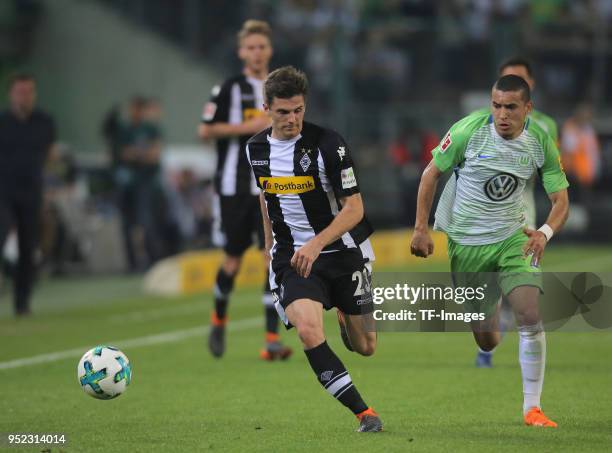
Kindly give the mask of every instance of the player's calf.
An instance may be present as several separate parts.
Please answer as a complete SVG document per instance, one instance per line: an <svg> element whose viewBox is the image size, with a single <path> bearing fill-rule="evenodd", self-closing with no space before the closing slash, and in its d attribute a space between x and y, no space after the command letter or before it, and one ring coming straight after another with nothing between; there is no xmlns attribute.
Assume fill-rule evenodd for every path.
<svg viewBox="0 0 612 453"><path fill-rule="evenodd" d="M348 334L345 317L344 313L341 310L337 309L337 315L341 338L345 346L350 352L354 352L354 349L352 345Z"/></svg>
<svg viewBox="0 0 612 453"><path fill-rule="evenodd" d="M371 315L345 315L347 333L354 351L364 356L370 356L374 354L377 344L377 334L375 330L375 321Z"/></svg>
<svg viewBox="0 0 612 453"><path fill-rule="evenodd" d="M378 416L364 401L353 383L350 375L341 361L329 347L326 341L313 348L304 351L312 368L320 383L328 393L353 412L353 413L360 421L360 427L358 431L365 432L374 432L382 430L382 424Z"/></svg>
<svg viewBox="0 0 612 453"><path fill-rule="evenodd" d="M480 349L484 352L489 352L493 351L500 341L501 336L497 333L489 332L490 333L478 332L473 332L476 342Z"/></svg>
<svg viewBox="0 0 612 453"><path fill-rule="evenodd" d="M350 336L351 345L353 346L354 351L361 355L366 356L372 356L375 352L377 343L376 332L371 332L359 337L355 338L355 336Z"/></svg>
<svg viewBox="0 0 612 453"><path fill-rule="evenodd" d="M498 313L497 313L482 321L472 321L471 326L475 341L481 350L485 352L490 352L501 342L501 335L499 331L499 317Z"/></svg>
<svg viewBox="0 0 612 453"><path fill-rule="evenodd" d="M229 302L229 297L233 289L236 274L230 274L225 271L223 267L220 267L217 274L213 291L214 295L214 308L216 317L221 320L225 319Z"/></svg>
<svg viewBox="0 0 612 453"><path fill-rule="evenodd" d="M330 348L325 340L322 322L322 304L309 299L301 299L293 302L286 308L285 312L290 323L295 327L304 346L304 352L318 380L325 390L342 404L348 408L363 422L359 415L364 413L370 409L363 400L353 383L351 377L342 362ZM368 422L366 427L371 427L372 423ZM373 427L367 431L373 431Z"/></svg>

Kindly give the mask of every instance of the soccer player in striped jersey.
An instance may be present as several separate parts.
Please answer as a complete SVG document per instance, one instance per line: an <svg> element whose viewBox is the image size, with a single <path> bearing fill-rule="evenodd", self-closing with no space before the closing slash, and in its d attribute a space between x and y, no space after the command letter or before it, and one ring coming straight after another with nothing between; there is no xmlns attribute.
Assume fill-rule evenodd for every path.
<svg viewBox="0 0 612 453"><path fill-rule="evenodd" d="M529 86L532 94L536 84L531 64L527 59L520 57L513 57L504 61L499 68L499 77L506 75L515 75L523 78ZM523 194L523 198L525 205L526 222L529 227L534 229L536 225L536 209L534 191L537 177L533 176L527 183ZM532 109L529 115L530 119L538 124L553 140L557 147L559 146L558 128L554 119L538 110ZM492 367L492 357L495 350L485 351L478 349L476 359L476 367L487 368ZM502 306L502 321L510 317L508 305L504 299ZM512 321L500 322L500 327L502 336L505 329L505 324ZM490 113L490 109L486 108L479 111Z"/></svg>
<svg viewBox="0 0 612 453"><path fill-rule="evenodd" d="M499 343L500 337L498 322L500 293L506 296L515 314L519 336L519 355L523 384L523 412L525 424L534 426L557 427L556 423L547 418L541 410L540 399L544 377L546 350L545 336L538 308L538 299L542 286L539 263L547 243L562 227L568 216L567 180L560 163L559 151L551 137L528 116L532 108L529 86L525 80L515 74L499 78L492 89L491 113L474 113L454 124L438 146L432 151L433 159L423 172L419 188L415 229L410 251L417 256L426 257L434 251L427 224L438 179L445 171L454 170L441 196L436 212L434 229L444 231L448 237L448 250L453 278L457 286L484 286L482 282L487 282L485 300L480 304L475 301L469 309L485 314L485 321L474 321L471 325L476 342L483 351L491 350ZM537 171L540 175L542 182L552 204L546 223L537 230L526 227L523 194L527 182ZM496 280L490 281L491 272Z"/></svg>
<svg viewBox="0 0 612 453"><path fill-rule="evenodd" d="M227 321L227 309L235 278L240 268L243 254L251 244L255 233L259 238L259 244L262 248L264 241L258 193L244 150L248 138L270 125L269 119L263 112L262 86L267 74L272 52L270 27L265 21L247 20L238 34L238 55L244 64L242 74L228 79L222 84L213 88L210 101L205 105L199 130L200 137L205 140L216 139L218 161L214 183L216 191L213 239L216 245L223 246L225 256L216 276L214 308L211 318L211 327L208 343L210 352L216 357L221 357L225 350L225 329ZM259 353L264 360L287 359L291 354L291 349L281 344L278 332L278 316L274 308L267 277L263 297L266 325L266 347Z"/></svg>
<svg viewBox="0 0 612 453"><path fill-rule="evenodd" d="M286 326L296 328L307 358L320 384L334 397L353 412L360 421L359 432L374 432L383 430L380 418L363 400L344 365L327 344L323 328L323 309L336 308L343 340L348 349L365 356L373 355L376 347L376 336L371 288L371 266L374 256L368 237L373 230L366 218L350 149L341 136L334 131L303 121L306 106L307 80L303 73L292 67L283 67L271 73L264 84L265 109L272 121L272 126L251 138L247 145L247 155L259 190L266 242L265 250L271 254L270 284L277 299L275 305Z"/></svg>

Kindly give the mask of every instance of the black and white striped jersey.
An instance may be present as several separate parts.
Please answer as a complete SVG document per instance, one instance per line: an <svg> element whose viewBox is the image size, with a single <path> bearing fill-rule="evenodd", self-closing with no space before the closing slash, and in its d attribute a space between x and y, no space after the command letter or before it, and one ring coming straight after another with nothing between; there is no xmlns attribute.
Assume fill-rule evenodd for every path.
<svg viewBox="0 0 612 453"><path fill-rule="evenodd" d="M208 124L219 122L238 124L263 114L263 81L242 75L227 79L222 85L214 86L209 102L204 105L201 121ZM258 191L244 151L249 135L217 139L217 165L215 177L215 188L218 194L227 196L252 194L257 195Z"/></svg>
<svg viewBox="0 0 612 453"><path fill-rule="evenodd" d="M246 152L258 186L263 191L274 237L274 250L280 248L294 250L303 245L330 224L341 208L340 199L360 192L355 172L355 168L348 146L339 134L311 123L304 122L301 134L293 139L284 141L275 139L270 136L271 128L261 132L249 140ZM373 261L374 257L368 239L373 230L365 216L360 223L337 240L329 244L323 249L323 253L361 246L364 256Z"/></svg>

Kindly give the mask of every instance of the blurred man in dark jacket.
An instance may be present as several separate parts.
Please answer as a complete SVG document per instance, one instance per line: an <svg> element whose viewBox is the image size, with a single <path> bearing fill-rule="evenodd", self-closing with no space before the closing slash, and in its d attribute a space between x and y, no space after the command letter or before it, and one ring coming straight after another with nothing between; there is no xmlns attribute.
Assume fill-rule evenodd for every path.
<svg viewBox="0 0 612 453"><path fill-rule="evenodd" d="M0 247L4 245L7 236L13 226L17 228L19 257L14 277L14 295L15 311L17 316L28 315L30 311L30 297L35 275L35 253L40 225L43 179L43 168L49 150L55 141L56 133L54 121L48 114L35 108L36 102L36 83L32 76L25 74L17 74L10 80L9 91L9 109L0 113Z"/></svg>

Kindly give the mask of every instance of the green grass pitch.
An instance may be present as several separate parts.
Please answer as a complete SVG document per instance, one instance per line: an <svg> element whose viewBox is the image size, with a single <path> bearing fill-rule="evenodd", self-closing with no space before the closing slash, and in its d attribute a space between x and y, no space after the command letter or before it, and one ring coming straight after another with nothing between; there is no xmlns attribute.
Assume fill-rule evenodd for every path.
<svg viewBox="0 0 612 453"><path fill-rule="evenodd" d="M3 294L0 315L0 433L65 433L69 441L65 446L10 448L0 442L1 451L131 452L216 451L519 451L610 451L612 440L612 334L608 332L576 333L548 333L548 356L543 402L546 414L559 423L558 430L524 427L521 416L522 397L516 333L509 333L496 352L493 369L474 368L475 343L469 333L380 333L376 355L366 359L343 349L333 312L325 315L328 342L345 363L362 395L382 416L386 430L379 434L357 434L357 420L320 387L300 350L295 331L283 333L284 340L296 350L288 362L264 363L257 358L263 342L263 317L258 289L236 291L232 301L228 350L223 360L212 359L206 349L205 330L211 304L209 294L171 299L139 296L135 279L98 279L85 281L43 283L37 293L34 318L16 321L9 314L9 294ZM77 383L76 366L81 353L99 343L116 345L129 356L134 370L132 383L125 394L113 401L98 401L84 394ZM544 270L612 271L612 250L608 247L558 246L547 251ZM446 266L423 263L417 270L446 270ZM40 363L14 362L40 355Z"/></svg>

